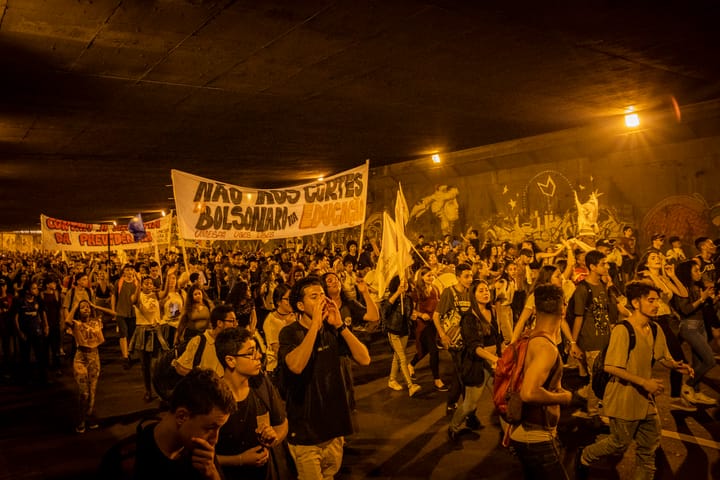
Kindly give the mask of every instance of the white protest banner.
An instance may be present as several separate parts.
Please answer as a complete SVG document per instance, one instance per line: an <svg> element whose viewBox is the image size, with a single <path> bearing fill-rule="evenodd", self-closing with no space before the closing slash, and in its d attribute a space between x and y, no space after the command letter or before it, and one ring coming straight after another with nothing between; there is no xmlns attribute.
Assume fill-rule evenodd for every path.
<svg viewBox="0 0 720 480"><path fill-rule="evenodd" d="M180 236L186 239L207 240L262 240L303 236L351 227L363 224L365 219L369 165L364 165L312 183L281 189L255 189L233 185L193 175L172 169L172 178Z"/></svg>
<svg viewBox="0 0 720 480"><path fill-rule="evenodd" d="M99 252L107 252L109 243L111 249L135 249L152 247L154 238L158 244L167 244L170 236L169 232L171 216L162 217L158 219L144 223L147 235L141 242L134 242L133 236L128 230L127 224L112 225L104 224L93 224L63 220L41 215L42 244L44 249L49 250Z"/></svg>

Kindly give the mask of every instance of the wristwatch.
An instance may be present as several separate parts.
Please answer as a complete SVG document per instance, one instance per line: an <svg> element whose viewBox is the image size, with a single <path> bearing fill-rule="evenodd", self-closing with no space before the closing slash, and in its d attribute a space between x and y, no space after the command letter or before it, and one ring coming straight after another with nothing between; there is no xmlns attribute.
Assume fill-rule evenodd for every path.
<svg viewBox="0 0 720 480"><path fill-rule="evenodd" d="M338 334L341 334L343 330L344 330L348 327L347 326L344 322L339 328L338 326L336 330Z"/></svg>

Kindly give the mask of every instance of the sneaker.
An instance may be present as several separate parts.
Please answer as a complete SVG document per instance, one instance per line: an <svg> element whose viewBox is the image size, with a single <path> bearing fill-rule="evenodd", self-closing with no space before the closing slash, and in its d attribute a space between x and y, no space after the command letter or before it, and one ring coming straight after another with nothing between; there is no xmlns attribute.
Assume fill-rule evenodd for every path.
<svg viewBox="0 0 720 480"><path fill-rule="evenodd" d="M409 387L409 396L412 397L421 389L421 386L417 384L410 384Z"/></svg>
<svg viewBox="0 0 720 480"><path fill-rule="evenodd" d="M482 428L483 426L480 421L475 414L470 414L466 419L466 425L469 429L474 430L478 430Z"/></svg>
<svg viewBox="0 0 720 480"><path fill-rule="evenodd" d="M404 389L403 388L396 380L389 380L388 385L389 388L396 391L400 391Z"/></svg>
<svg viewBox="0 0 720 480"><path fill-rule="evenodd" d="M448 427L448 431L447 432L449 440L452 443L457 443L459 440L459 432L453 431L452 427Z"/></svg>
<svg viewBox="0 0 720 480"><path fill-rule="evenodd" d="M582 456L584 448L580 447L576 452L575 459L575 480L587 480L589 476L589 466L582 464Z"/></svg>
<svg viewBox="0 0 720 480"><path fill-rule="evenodd" d="M689 403L693 404L696 403L695 395L696 395L694 390L690 386L686 385L684 385L681 390L681 398L682 398Z"/></svg>
<svg viewBox="0 0 720 480"><path fill-rule="evenodd" d="M454 404L448 404L446 407L446 415L453 415L458 406L457 403L452 403Z"/></svg>
<svg viewBox="0 0 720 480"><path fill-rule="evenodd" d="M436 384L434 384L435 391L436 390L440 392L445 392L449 391L449 389L446 385L442 383L439 386L436 382Z"/></svg>
<svg viewBox="0 0 720 480"><path fill-rule="evenodd" d="M717 404L717 400L701 392L696 392L694 393L695 403L706 405L715 405Z"/></svg>
<svg viewBox="0 0 720 480"><path fill-rule="evenodd" d="M671 410L680 410L689 412L693 412L697 411L697 408L682 397L678 397L671 400L669 406Z"/></svg>
<svg viewBox="0 0 720 480"><path fill-rule="evenodd" d="M76 426L75 431L76 433L80 434L85 433L86 429L86 427L85 422L82 422Z"/></svg>
<svg viewBox="0 0 720 480"><path fill-rule="evenodd" d="M89 415L87 418L86 423L86 427L91 430L99 428L99 424L96 417L93 415Z"/></svg>
<svg viewBox="0 0 720 480"><path fill-rule="evenodd" d="M409 374L411 378L411 379L415 380L416 376L415 375L415 371L414 367L410 364L407 365L407 366Z"/></svg>

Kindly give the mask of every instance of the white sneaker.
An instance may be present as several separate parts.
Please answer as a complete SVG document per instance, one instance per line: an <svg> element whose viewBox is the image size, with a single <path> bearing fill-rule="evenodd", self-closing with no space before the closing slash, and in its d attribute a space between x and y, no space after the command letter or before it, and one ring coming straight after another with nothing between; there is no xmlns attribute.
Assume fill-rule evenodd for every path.
<svg viewBox="0 0 720 480"><path fill-rule="evenodd" d="M409 396L412 397L421 389L421 386L417 384L410 384L409 387Z"/></svg>
<svg viewBox="0 0 720 480"><path fill-rule="evenodd" d="M671 400L669 406L671 410L680 410L689 412L693 412L697 411L697 407L688 402L685 398L680 397Z"/></svg>
<svg viewBox="0 0 720 480"><path fill-rule="evenodd" d="M388 385L389 388L396 391L400 391L404 389L403 388L396 380L389 380Z"/></svg>
<svg viewBox="0 0 720 480"><path fill-rule="evenodd" d="M696 392L690 387L686 385L684 385L681 390L681 397L687 402L692 404L696 403Z"/></svg>
<svg viewBox="0 0 720 480"><path fill-rule="evenodd" d="M715 405L717 404L717 400L713 398L708 396L701 392L695 392L695 403L697 403L705 405Z"/></svg>

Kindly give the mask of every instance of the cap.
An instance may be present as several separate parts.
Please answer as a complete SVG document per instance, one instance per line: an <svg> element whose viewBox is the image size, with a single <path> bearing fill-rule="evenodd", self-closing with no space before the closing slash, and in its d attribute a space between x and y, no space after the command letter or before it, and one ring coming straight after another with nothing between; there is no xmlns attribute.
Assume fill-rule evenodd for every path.
<svg viewBox="0 0 720 480"><path fill-rule="evenodd" d="M661 233L656 233L652 235L651 240L652 241L654 241L660 239L665 239L665 235Z"/></svg>

